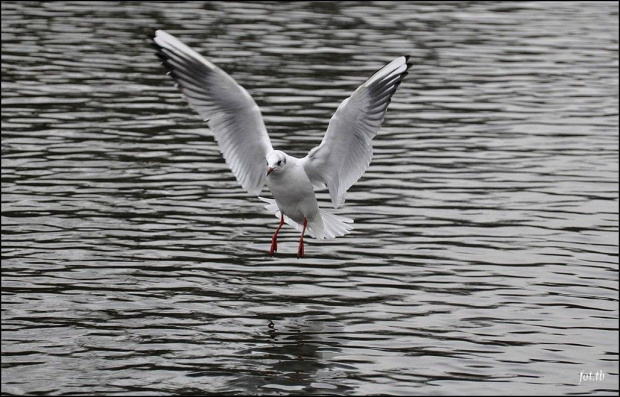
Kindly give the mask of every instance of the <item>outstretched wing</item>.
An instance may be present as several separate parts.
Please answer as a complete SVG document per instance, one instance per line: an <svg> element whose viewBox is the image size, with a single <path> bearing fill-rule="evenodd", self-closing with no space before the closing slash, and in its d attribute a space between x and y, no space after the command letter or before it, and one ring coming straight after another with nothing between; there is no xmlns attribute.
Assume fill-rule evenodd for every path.
<svg viewBox="0 0 620 397"><path fill-rule="evenodd" d="M245 190L254 195L260 194L265 182L266 175L265 171L266 155L273 150L261 113L256 103L244 88L238 84L232 77L171 35L161 30L157 30L153 39L158 55L192 108L208 122L226 162L235 175L238 181Z"/></svg>
<svg viewBox="0 0 620 397"><path fill-rule="evenodd" d="M315 187L328 187L331 199L335 209L344 202L345 193L362 175L368 167L372 157L372 140L378 132L389 104L393 95L410 66L408 56L403 56L396 59L378 71L341 104L330 121L327 131L321 144L310 151L308 155L303 159L305 172Z"/></svg>

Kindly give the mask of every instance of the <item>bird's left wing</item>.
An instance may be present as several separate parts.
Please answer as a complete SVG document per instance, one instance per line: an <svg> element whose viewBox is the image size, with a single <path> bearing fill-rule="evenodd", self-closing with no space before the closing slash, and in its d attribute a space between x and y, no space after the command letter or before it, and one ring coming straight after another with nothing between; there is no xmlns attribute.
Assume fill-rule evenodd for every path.
<svg viewBox="0 0 620 397"><path fill-rule="evenodd" d="M266 155L273 150L261 113L256 103L244 88L225 72L171 35L161 30L157 30L153 39L158 55L192 108L207 121L218 143L224 159L235 175L238 181L245 190L254 195L260 194L265 182Z"/></svg>
<svg viewBox="0 0 620 397"><path fill-rule="evenodd" d="M372 157L372 140L379 130L392 96L409 69L408 56L401 56L379 70L340 105L331 120L324 138L321 144L310 151L303 160L304 170L315 187L327 186L333 204L336 209L344 200L345 193L362 175L368 167Z"/></svg>

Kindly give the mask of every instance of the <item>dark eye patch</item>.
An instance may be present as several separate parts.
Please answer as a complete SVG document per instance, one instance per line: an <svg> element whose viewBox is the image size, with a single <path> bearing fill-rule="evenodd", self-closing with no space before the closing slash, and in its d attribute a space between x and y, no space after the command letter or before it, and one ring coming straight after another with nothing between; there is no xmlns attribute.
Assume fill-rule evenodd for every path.
<svg viewBox="0 0 620 397"><path fill-rule="evenodd" d="M281 161L280 159L277 163L278 167L279 166L281 165Z"/></svg>

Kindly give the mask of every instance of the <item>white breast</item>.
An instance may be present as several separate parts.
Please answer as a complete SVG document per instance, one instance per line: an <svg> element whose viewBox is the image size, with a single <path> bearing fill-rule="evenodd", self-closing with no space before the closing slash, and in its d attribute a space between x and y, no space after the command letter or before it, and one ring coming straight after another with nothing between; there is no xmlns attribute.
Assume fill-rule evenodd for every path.
<svg viewBox="0 0 620 397"><path fill-rule="evenodd" d="M279 208L284 214L292 219L299 224L303 224L303 218L306 217L311 223L319 213L318 204L314 192L313 187L302 166L296 159L289 157L287 166L279 172L273 172L267 178L267 184Z"/></svg>

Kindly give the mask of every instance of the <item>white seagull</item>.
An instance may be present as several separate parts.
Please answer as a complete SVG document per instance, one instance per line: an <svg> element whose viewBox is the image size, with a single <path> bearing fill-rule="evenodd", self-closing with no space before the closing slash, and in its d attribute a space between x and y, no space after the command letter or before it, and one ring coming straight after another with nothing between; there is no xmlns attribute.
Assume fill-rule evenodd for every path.
<svg viewBox="0 0 620 397"><path fill-rule="evenodd" d="M369 166L372 156L372 139L377 135L392 96L410 67L408 56L398 57L378 71L340 105L331 119L324 138L319 146L314 148L303 159L295 158L282 151L273 149L259 108L251 96L231 76L165 31L157 30L152 38L161 60L191 107L207 121L226 162L243 188L252 195L259 196L266 182L275 200L258 197L268 203L265 207L280 219L280 223L272 238L270 254L277 252L277 235L285 222L301 231L297 257L304 256L304 235L307 229L310 235L318 239L330 239L347 234L353 229L352 220L319 208L313 189L328 188L334 209L344 202L345 193L362 175Z"/></svg>

